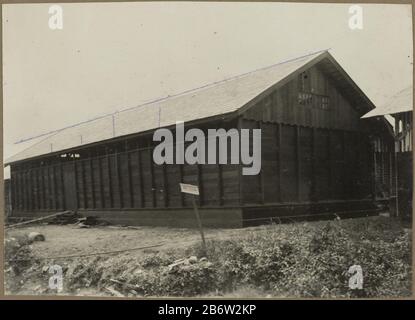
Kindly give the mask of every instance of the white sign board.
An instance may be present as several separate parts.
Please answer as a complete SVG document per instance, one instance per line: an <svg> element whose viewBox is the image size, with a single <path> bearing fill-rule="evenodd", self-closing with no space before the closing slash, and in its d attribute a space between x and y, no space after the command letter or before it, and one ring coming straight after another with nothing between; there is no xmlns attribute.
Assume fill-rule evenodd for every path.
<svg viewBox="0 0 415 320"><path fill-rule="evenodd" d="M199 195L199 190L198 186L188 184L180 183L181 192L190 194Z"/></svg>

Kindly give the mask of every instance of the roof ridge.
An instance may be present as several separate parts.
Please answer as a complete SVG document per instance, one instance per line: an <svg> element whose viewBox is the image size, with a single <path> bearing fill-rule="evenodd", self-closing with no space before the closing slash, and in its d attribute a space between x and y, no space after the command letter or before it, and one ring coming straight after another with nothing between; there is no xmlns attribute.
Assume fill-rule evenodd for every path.
<svg viewBox="0 0 415 320"><path fill-rule="evenodd" d="M302 59L319 53L328 52L329 48L309 53L301 56L281 61L277 63L263 67L258 68L250 71L239 74L217 81L211 82L201 86L186 90L180 92L175 94L162 97L145 102L136 106L126 108L121 110L117 110L113 112L102 115L89 119L70 125L54 130L34 136L29 138L22 139L14 144L16 144L29 141L46 135L45 139L51 136L68 129L87 123L107 117L112 116L118 113L125 112L131 110L136 109L150 105L154 103L165 101L188 94L192 92L196 92L199 90L207 88L240 78L256 72L261 71L268 69L287 63ZM34 145L27 147L29 148L38 144L36 142ZM43 141L43 139L38 142L39 143ZM26 150L27 148L23 150L22 151Z"/></svg>
<svg viewBox="0 0 415 320"><path fill-rule="evenodd" d="M162 101L188 94L188 93L195 92L201 89L203 89L233 80L243 77L256 72L268 69L287 63L302 59L314 55L318 53L328 52L329 49L324 49L314 52L301 56L286 60L281 61L277 63L263 67L258 68L250 71L239 74L220 80L208 83L204 85L183 91L178 93L153 100L144 103L137 106L131 107L114 112L114 114L117 113L130 110L132 109L141 107L150 104Z"/></svg>

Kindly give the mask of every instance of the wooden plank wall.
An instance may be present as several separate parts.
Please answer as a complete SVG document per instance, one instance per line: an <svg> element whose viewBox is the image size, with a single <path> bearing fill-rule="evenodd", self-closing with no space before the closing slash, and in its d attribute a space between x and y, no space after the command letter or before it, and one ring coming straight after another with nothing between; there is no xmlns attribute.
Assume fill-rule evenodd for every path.
<svg viewBox="0 0 415 320"><path fill-rule="evenodd" d="M62 171L62 165L55 165L49 166L35 168L16 170L12 167L11 172L11 181L12 185L11 192L12 209L19 211L56 211L64 209L64 201L63 186L61 177Z"/></svg>
<svg viewBox="0 0 415 320"><path fill-rule="evenodd" d="M386 198L395 194L396 188L396 178L395 180L396 173L394 167L395 156L394 153L394 148L393 144L390 145L386 143L381 139L376 139L374 142L374 154L375 172L376 198Z"/></svg>
<svg viewBox="0 0 415 320"><path fill-rule="evenodd" d="M274 123L259 123L259 121L243 119L243 128L262 128L262 170L258 176L242 176L242 203L246 205L254 204L301 203L330 200L362 199L372 195L373 191L372 177L373 169L370 157L372 153L368 136L358 132L319 128L311 128L302 126Z"/></svg>
<svg viewBox="0 0 415 320"><path fill-rule="evenodd" d="M328 77L319 70L318 66L314 66L308 70L310 78L310 92L316 100L320 96L325 96L329 97L329 104L327 110L318 107L314 104L300 104L299 99L299 82L297 78L293 80L272 92L259 101L255 106L247 110L243 115L247 118L265 122L272 121L280 123L313 127L359 131L361 114L356 111Z"/></svg>
<svg viewBox="0 0 415 320"><path fill-rule="evenodd" d="M367 135L360 132L308 127L243 119L240 126L244 128L262 128L262 161L260 174L253 176L241 176L240 165L155 165L152 160L152 148L144 148L90 158L68 161L57 164L18 170L12 166L11 174L12 208L18 211L53 211L66 209L68 204L65 175L72 170L76 187L75 194L77 207L81 209L178 208L191 206L190 197L181 193L179 189L179 182L197 184L202 192L198 202L201 207L239 206L241 204L263 204L355 199L371 197L373 193L373 159ZM376 171L382 170L377 179L390 183L392 187L395 179L391 179L394 170L391 155L376 153Z"/></svg>
<svg viewBox="0 0 415 320"><path fill-rule="evenodd" d="M306 88L302 88L300 78L291 81L263 97L242 115L242 128L262 128L262 161L263 167L259 177L242 176L242 203L247 204L304 202L328 200L368 199L374 196L380 180L375 180L375 169L382 171L382 181L391 180L388 174L391 170L392 163L387 155L374 155L369 135L377 134L376 128L360 120L360 115L343 95L328 75L321 71L317 64L306 71L308 79ZM324 108L316 102L318 97L328 97L328 105ZM311 97L313 103L305 103L302 99L304 93Z"/></svg>
<svg viewBox="0 0 415 320"><path fill-rule="evenodd" d="M240 204L239 183L239 165L190 165L186 164L155 165L152 158L153 150L152 146L139 149L115 153L91 158L79 159L52 165L46 165L35 168L16 170L13 166L11 172L13 208L18 211L53 211L66 209L65 200L69 193L65 188L65 179L69 179L62 167L70 163L76 190L74 192L76 199L77 208L82 209L114 209L147 208L171 208L192 207L190 196L180 193L179 182L198 185L200 189L199 205L203 207L236 206Z"/></svg>

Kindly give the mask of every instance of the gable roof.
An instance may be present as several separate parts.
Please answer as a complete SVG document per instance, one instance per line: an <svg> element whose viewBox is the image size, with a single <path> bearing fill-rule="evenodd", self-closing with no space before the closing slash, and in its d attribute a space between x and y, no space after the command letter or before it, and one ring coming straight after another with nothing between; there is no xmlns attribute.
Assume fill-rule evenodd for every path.
<svg viewBox="0 0 415 320"><path fill-rule="evenodd" d="M237 76L176 95L161 99L121 111L73 126L61 130L49 135L37 143L7 159L6 164L74 148L101 141L172 125L179 121L188 122L201 119L233 113L250 107L263 94L284 84L302 71L319 62L323 62L322 67L332 75L346 93L350 93L349 98L353 99L355 108L362 108L366 112L375 107L347 74L327 51L320 51Z"/></svg>
<svg viewBox="0 0 415 320"><path fill-rule="evenodd" d="M389 99L385 105L378 107L365 114L362 118L367 118L386 115L390 115L398 113L412 111L413 109L413 90L412 86L410 86L400 91Z"/></svg>

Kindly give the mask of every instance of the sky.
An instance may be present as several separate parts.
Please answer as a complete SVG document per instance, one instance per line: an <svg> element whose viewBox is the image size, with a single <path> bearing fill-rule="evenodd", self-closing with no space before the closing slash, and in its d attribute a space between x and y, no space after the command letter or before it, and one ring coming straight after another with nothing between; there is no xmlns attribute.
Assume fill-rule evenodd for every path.
<svg viewBox="0 0 415 320"><path fill-rule="evenodd" d="M49 4L3 4L3 79L4 159L35 143L36 139L17 144L21 140L119 110L135 106L147 101L177 93L319 50L330 48L330 52L372 101L377 105L382 105L394 94L405 87L412 85L412 14L410 5L372 4L361 5L363 12L363 29L349 29L349 4L244 3L182 2L154 2L138 3L101 3L61 4L63 11L63 29L53 30L49 28Z"/></svg>

